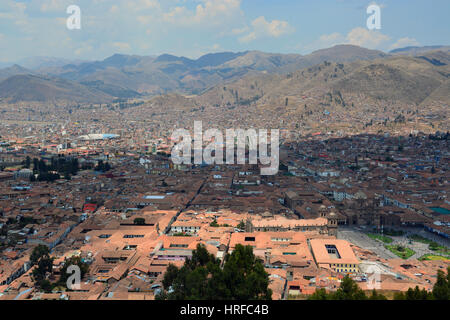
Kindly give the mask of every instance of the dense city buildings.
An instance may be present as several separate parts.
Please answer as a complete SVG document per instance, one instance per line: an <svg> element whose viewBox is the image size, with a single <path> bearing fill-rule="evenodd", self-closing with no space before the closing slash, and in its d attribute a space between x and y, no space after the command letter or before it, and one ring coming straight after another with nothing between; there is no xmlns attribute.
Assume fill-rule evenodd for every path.
<svg viewBox="0 0 450 320"><path fill-rule="evenodd" d="M163 306L166 318L196 314L220 300L238 300L232 311L239 315L257 300L450 300L450 56L448 20L449 0L436 0L431 7L426 1L391 1L389 5L336 0L320 1L168 0L78 1L65 9L65 1L35 0L21 1L1 0L0 11L0 300L95 300L111 306L119 300L204 300L205 305ZM318 309L335 313L344 305ZM344 310L356 315L353 306ZM437 304L427 310L440 310Z"/></svg>
<svg viewBox="0 0 450 320"><path fill-rule="evenodd" d="M434 284L437 270L446 268L449 263L450 205L447 199L449 163L448 136L443 139L420 133L401 136L360 134L337 137L318 135L310 138L284 142L281 146L280 170L276 176L260 176L258 165L173 165L168 153L173 144L168 135L150 140L134 137L122 130L120 135L83 135L91 125L74 125L68 136L68 127L49 126L16 126L13 135L10 124L1 124L0 220L1 232L0 299L154 299L169 264L181 266L200 243L220 261L232 252L237 244L250 245L255 255L263 262L269 277L274 300L309 296L318 288L336 291L343 276L348 274L365 290L371 289L367 279L376 272L381 274L377 288L383 292L405 291L416 286L430 290ZM90 268L83 277L80 289L67 291L57 286L48 292L36 286L30 256L37 245L48 246L54 269L46 275L50 282L58 282L64 262L73 257L80 257ZM24 132L33 130L33 136L18 138ZM410 255L402 257L402 248ZM49 172L57 176L49 180Z"/></svg>

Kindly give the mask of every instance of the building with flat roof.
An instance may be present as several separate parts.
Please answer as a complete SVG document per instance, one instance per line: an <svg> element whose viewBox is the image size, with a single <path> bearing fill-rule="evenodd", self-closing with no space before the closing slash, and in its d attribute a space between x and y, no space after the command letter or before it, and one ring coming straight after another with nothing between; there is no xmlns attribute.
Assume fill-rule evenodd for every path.
<svg viewBox="0 0 450 320"><path fill-rule="evenodd" d="M311 239L309 242L313 256L318 266L336 271L342 273L357 273L359 270L359 262L352 249L349 242L339 239Z"/></svg>

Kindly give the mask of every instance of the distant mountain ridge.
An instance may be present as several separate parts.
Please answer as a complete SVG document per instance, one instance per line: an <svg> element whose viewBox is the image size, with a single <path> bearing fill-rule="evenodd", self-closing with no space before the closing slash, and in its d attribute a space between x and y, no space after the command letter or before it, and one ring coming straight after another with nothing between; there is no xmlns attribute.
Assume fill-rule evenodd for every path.
<svg viewBox="0 0 450 320"><path fill-rule="evenodd" d="M62 79L32 75L15 75L0 83L0 98L6 102L11 103L24 102L22 101L33 102L47 102L70 101L76 103L96 103L109 102L113 101L113 97L103 92L80 84L75 82Z"/></svg>
<svg viewBox="0 0 450 320"><path fill-rule="evenodd" d="M200 95L214 87L233 82L246 77L263 77L268 74L281 75L317 65L325 62L348 63L358 61L370 61L378 59L387 59L401 52L412 52L410 48L394 50L394 54L350 45L338 45L331 48L318 50L308 55L268 53L257 51L210 53L195 59L164 54L157 57L133 55L115 54L101 61L71 61L65 65L62 60L41 59L38 69L28 69L17 65L0 70L0 79L4 88L8 88L7 93L0 92L2 98L9 101L20 101L21 97L8 82L16 84L26 99L34 98L43 99L66 98L70 100L72 96L67 89L66 83L76 84L77 89L88 93L84 99L74 92L73 101L88 101L87 96L93 101L110 101L114 99L128 99L170 93L189 95L195 94ZM414 52L420 52L420 58L436 66L449 64L445 52L437 51L434 46L430 52L416 48ZM26 87L19 85L19 80L32 85L28 90L37 89L35 93L25 94ZM31 75L35 77L10 78L18 75Z"/></svg>
<svg viewBox="0 0 450 320"><path fill-rule="evenodd" d="M446 91L450 82L450 53L434 51L417 57L401 56L386 56L372 60L357 60L350 62L325 62L284 74L249 75L238 80L211 88L202 95L196 98L199 105L221 105L278 104L288 97L296 101L302 100L304 94L311 91L320 92L325 96L329 93L338 92L342 94L360 94L378 101L397 102L420 105L426 101L439 101L450 104L450 91Z"/></svg>
<svg viewBox="0 0 450 320"><path fill-rule="evenodd" d="M389 53L392 54L400 54L413 55L417 55L421 53L438 50L441 51L450 51L450 46L436 45L434 46L421 46L423 47L415 46L410 46L402 48L395 49L390 51Z"/></svg>
<svg viewBox="0 0 450 320"><path fill-rule="evenodd" d="M0 81L4 80L12 76L19 75L32 75L36 74L34 71L30 70L19 65L15 64L15 65L2 69L0 69Z"/></svg>

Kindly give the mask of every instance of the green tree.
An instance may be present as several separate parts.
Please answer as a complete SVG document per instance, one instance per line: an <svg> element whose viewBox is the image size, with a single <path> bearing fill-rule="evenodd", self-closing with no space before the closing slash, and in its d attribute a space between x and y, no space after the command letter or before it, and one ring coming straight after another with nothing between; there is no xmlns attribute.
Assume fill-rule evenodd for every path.
<svg viewBox="0 0 450 320"><path fill-rule="evenodd" d="M340 285L340 287L333 295L333 300L365 300L368 298L367 297L362 289L358 286L356 282L347 275L343 278L343 279Z"/></svg>
<svg viewBox="0 0 450 320"><path fill-rule="evenodd" d="M46 279L42 279L37 282L37 286L42 290L47 293L50 293L52 291L53 287L50 281Z"/></svg>
<svg viewBox="0 0 450 320"><path fill-rule="evenodd" d="M393 298L395 300L405 300L406 298L404 293L402 292L395 292Z"/></svg>
<svg viewBox="0 0 450 320"><path fill-rule="evenodd" d="M418 286L417 285L414 289L410 288L406 291L405 296L405 300L426 300L432 298L432 296L424 289L420 290Z"/></svg>
<svg viewBox="0 0 450 320"><path fill-rule="evenodd" d="M379 293L374 289L369 297L369 300L387 300L387 298L383 295Z"/></svg>
<svg viewBox="0 0 450 320"><path fill-rule="evenodd" d="M145 219L140 217L134 219L134 224L137 225L145 225Z"/></svg>
<svg viewBox="0 0 450 320"><path fill-rule="evenodd" d="M34 173L38 173L39 169L39 160L37 158L33 158L33 169Z"/></svg>
<svg viewBox="0 0 450 320"><path fill-rule="evenodd" d="M108 162L104 163L103 160L99 160L98 164L94 169L95 171L106 172L110 170L111 168L110 164Z"/></svg>
<svg viewBox="0 0 450 320"><path fill-rule="evenodd" d="M72 265L78 266L80 269L80 273L81 279L83 278L85 274L89 271L89 265L86 263L82 261L81 257L75 256L74 256L65 260L63 266L60 271L61 276L58 282L59 285L64 286L65 286L68 278L71 274L67 273L67 269Z"/></svg>
<svg viewBox="0 0 450 320"><path fill-rule="evenodd" d="M210 224L211 227L219 227L219 225L216 220L215 218Z"/></svg>
<svg viewBox="0 0 450 320"><path fill-rule="evenodd" d="M439 248L439 247L438 243L437 243L433 241L433 243L432 241L429 245L429 249L435 251Z"/></svg>
<svg viewBox="0 0 450 320"><path fill-rule="evenodd" d="M245 247L241 245L237 245L233 253L226 256L223 270L220 266L220 261L207 251L204 245L199 244L192 254L192 258L186 260L184 265L180 269L170 264L164 276L163 285L164 290L157 296L158 299L181 300L211 300L236 299L241 300L264 299L271 299L272 292L268 287L268 275L265 271L261 262L255 257L251 246Z"/></svg>
<svg viewBox="0 0 450 320"><path fill-rule="evenodd" d="M171 264L170 263L164 275L164 277L162 283L165 290L169 290L174 281L177 277L179 270L175 265Z"/></svg>
<svg viewBox="0 0 450 320"><path fill-rule="evenodd" d="M375 300L388 300L385 296L379 293L375 290L372 291L369 297L367 297L364 291L360 288L356 282L347 275L343 279L337 291L328 293L322 288L317 290L307 299L312 300L368 300L366 299Z"/></svg>
<svg viewBox="0 0 450 320"><path fill-rule="evenodd" d="M268 275L265 271L261 260L257 259L251 246L247 246L237 245L231 255L227 255L225 259L225 264L223 270L225 281L231 293L231 298L241 300L263 299L267 300L271 300L272 291L268 287Z"/></svg>
<svg viewBox="0 0 450 320"><path fill-rule="evenodd" d="M316 289L316 290L313 294L308 297L309 300L328 300L330 299L330 295L328 294L324 288L319 288L321 289Z"/></svg>
<svg viewBox="0 0 450 320"><path fill-rule="evenodd" d="M410 288L405 293L399 292L394 294L394 300L450 300L450 285L449 287L450 279L450 266L447 270L447 276L443 271L439 270L437 272L437 280L434 285L431 294L424 289L420 290L417 285L414 289Z"/></svg>
<svg viewBox="0 0 450 320"><path fill-rule="evenodd" d="M449 300L450 296L450 291L449 280L448 282L450 271L450 267L448 267L447 272L448 272L446 277L445 273L441 270L438 270L437 275L437 280L433 288L432 292L434 299L439 300Z"/></svg>
<svg viewBox="0 0 450 320"><path fill-rule="evenodd" d="M75 159L72 159L71 164L71 174L76 175L77 175L77 174L79 170L79 162L77 158L73 158Z"/></svg>
<svg viewBox="0 0 450 320"><path fill-rule="evenodd" d="M49 249L47 246L39 244L39 245L34 248L30 256L30 261L32 265L36 265L41 257L46 256L44 255L49 255Z"/></svg>
<svg viewBox="0 0 450 320"><path fill-rule="evenodd" d="M25 165L24 166L29 169L31 165L31 158L28 156L27 156L25 161Z"/></svg>
<svg viewBox="0 0 450 320"><path fill-rule="evenodd" d="M245 222L244 221L240 221L240 222L237 226L238 229L244 230L245 228Z"/></svg>
<svg viewBox="0 0 450 320"><path fill-rule="evenodd" d="M39 260L35 269L33 270L32 275L35 281L35 282L38 286L41 281L45 279L47 273L51 273L52 272L53 264L53 258L50 258L49 255L43 255Z"/></svg>

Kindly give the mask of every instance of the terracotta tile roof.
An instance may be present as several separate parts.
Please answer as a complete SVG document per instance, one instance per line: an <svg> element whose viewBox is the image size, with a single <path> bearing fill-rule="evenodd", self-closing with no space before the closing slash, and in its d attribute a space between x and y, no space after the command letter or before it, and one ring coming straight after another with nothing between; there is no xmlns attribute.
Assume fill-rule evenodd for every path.
<svg viewBox="0 0 450 320"><path fill-rule="evenodd" d="M346 263L347 264L358 264L359 262L354 253L351 247L349 242L339 239L311 239L310 243L312 251L317 263L320 264ZM331 245L335 246L341 258L329 254L327 250L326 245Z"/></svg>

